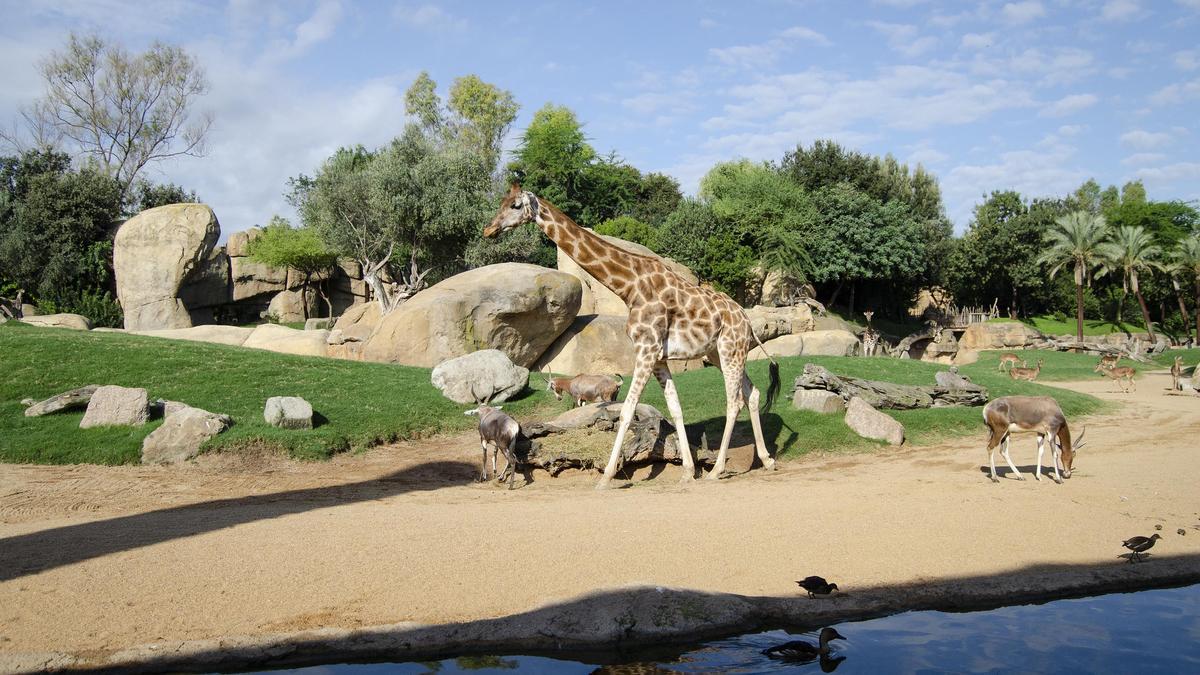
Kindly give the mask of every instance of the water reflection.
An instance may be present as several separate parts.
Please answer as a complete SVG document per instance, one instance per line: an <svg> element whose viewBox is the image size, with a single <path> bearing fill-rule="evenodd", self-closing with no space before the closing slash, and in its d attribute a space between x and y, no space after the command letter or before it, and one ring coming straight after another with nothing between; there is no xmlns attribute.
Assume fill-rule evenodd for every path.
<svg viewBox="0 0 1200 675"><path fill-rule="evenodd" d="M294 672L310 674L365 675L376 673L506 673L515 670L522 673L742 673L839 671L843 673L974 673L1009 672L1070 673L1200 673L1200 586L1112 595L967 613L913 612L867 621L838 624L835 629L847 638L836 642L832 653L802 661L779 661L762 652L799 639L814 644L820 639L816 633L795 634L779 631L749 634L701 645L672 658L653 662L637 661L616 665L601 665L530 656L468 657L428 663L373 664L343 664L298 669Z"/></svg>

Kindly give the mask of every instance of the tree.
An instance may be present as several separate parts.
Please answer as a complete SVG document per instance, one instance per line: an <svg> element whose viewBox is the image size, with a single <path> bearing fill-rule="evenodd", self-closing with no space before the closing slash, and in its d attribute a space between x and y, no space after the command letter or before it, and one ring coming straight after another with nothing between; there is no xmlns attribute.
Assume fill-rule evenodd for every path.
<svg viewBox="0 0 1200 675"><path fill-rule="evenodd" d="M1101 243L1098 249L1101 260L1101 265L1096 273L1097 277L1119 272L1122 276L1122 296L1118 305L1117 322L1121 322L1121 310L1126 296L1131 289L1139 303L1145 325L1151 341L1155 339L1149 312L1139 284L1139 273L1150 271L1157 266L1156 260L1162 253L1161 248L1153 243L1151 236L1141 227L1123 226L1113 230L1108 240Z"/></svg>
<svg viewBox="0 0 1200 675"><path fill-rule="evenodd" d="M660 173L648 173L643 176L635 202L629 215L638 220L655 227L660 227L678 206L683 198L678 181L667 175Z"/></svg>
<svg viewBox="0 0 1200 675"><path fill-rule="evenodd" d="M31 134L38 137L42 130L51 130L117 181L123 197L128 194L142 169L152 162L183 155L200 156L203 151L203 142L214 118L208 113L193 117L191 111L196 99L206 93L209 85L201 67L183 48L156 42L143 54L131 55L118 45L108 44L101 37L70 35L65 50L53 52L39 67L46 86L46 93L25 115Z"/></svg>
<svg viewBox="0 0 1200 675"><path fill-rule="evenodd" d="M145 180L139 179L135 184L132 192L129 196L128 213L134 215L148 209L160 206L179 203L199 203L199 199L195 191L189 191L182 187L172 183L164 184L153 184Z"/></svg>
<svg viewBox="0 0 1200 675"><path fill-rule="evenodd" d="M108 292L112 278L112 245L109 234L121 215L120 188L116 181L92 169L71 170L69 157L62 153L47 151L29 151L18 157L0 157L0 285L10 284L27 292L40 305L60 311L73 311L87 304L89 317L97 319L97 325L109 325L114 314L119 322L119 311Z"/></svg>
<svg viewBox="0 0 1200 675"><path fill-rule="evenodd" d="M1039 264L1050 266L1049 275L1052 279L1060 269L1069 264L1073 267L1076 296L1077 339L1082 342L1083 338L1083 285L1088 278L1088 269L1098 264L1101 259L1099 247L1107 235L1107 227L1104 217L1083 211L1076 211L1056 219L1054 226L1047 233L1047 246L1037 259Z"/></svg>
<svg viewBox="0 0 1200 675"><path fill-rule="evenodd" d="M598 225L594 230L599 234L617 237L624 240L640 244L654 250L657 246L658 230L654 227L629 216L621 216L614 219L608 220Z"/></svg>
<svg viewBox="0 0 1200 675"><path fill-rule="evenodd" d="M310 228L293 228L287 220L275 215L257 238L252 239L248 248L248 255L252 260L277 268L293 269L303 276L301 289L304 318L308 319L308 294L310 282L313 276L330 271L337 261L337 256L328 249L317 231ZM332 305L327 293L317 287L328 308L328 315L332 317Z"/></svg>
<svg viewBox="0 0 1200 675"><path fill-rule="evenodd" d="M548 200L570 217L581 223L585 204L584 174L586 169L596 158L596 152L588 142L574 113L565 107L548 104L537 111L522 136L513 161L509 166L509 173L527 189Z"/></svg>
<svg viewBox="0 0 1200 675"><path fill-rule="evenodd" d="M1180 241L1176 248L1172 252L1172 260L1178 265L1179 269L1191 277L1194 284L1195 296L1195 342L1200 345L1200 232L1195 232Z"/></svg>

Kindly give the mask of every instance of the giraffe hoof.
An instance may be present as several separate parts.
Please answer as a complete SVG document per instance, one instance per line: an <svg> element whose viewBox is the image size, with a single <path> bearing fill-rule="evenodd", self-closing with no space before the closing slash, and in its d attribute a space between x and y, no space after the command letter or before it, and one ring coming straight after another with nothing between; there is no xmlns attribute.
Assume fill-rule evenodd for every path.
<svg viewBox="0 0 1200 675"><path fill-rule="evenodd" d="M1026 480L1024 476L1020 475L1018 475L1017 477L1016 475L1016 480L1024 482Z"/></svg>
<svg viewBox="0 0 1200 675"><path fill-rule="evenodd" d="M600 480L597 484L594 489L598 491L602 491L607 490L610 486L610 481L606 478Z"/></svg>
<svg viewBox="0 0 1200 675"><path fill-rule="evenodd" d="M722 473L714 469L708 472L704 477L707 480L715 481L720 479Z"/></svg>
<svg viewBox="0 0 1200 675"><path fill-rule="evenodd" d="M998 484L999 483L999 479L996 477L995 476L991 476L990 479L994 484Z"/></svg>

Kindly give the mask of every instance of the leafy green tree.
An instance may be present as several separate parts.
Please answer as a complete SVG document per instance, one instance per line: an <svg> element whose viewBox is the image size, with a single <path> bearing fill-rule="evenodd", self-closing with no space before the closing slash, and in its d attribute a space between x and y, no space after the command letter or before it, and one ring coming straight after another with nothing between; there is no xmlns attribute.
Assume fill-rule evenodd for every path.
<svg viewBox="0 0 1200 675"><path fill-rule="evenodd" d="M566 107L548 104L537 111L522 136L513 161L509 164L509 172L523 187L548 200L577 222L582 220L586 200L585 171L597 157L596 152L588 142L574 113Z"/></svg>
<svg viewBox="0 0 1200 675"><path fill-rule="evenodd" d="M86 303L93 309L100 305L112 279L111 234L121 215L121 187L117 181L93 169L71 170L69 159L65 154L49 151L29 151L18 157L0 157L0 285L9 284L25 290L38 304L70 312ZM109 294L104 314L111 314L114 302ZM97 323L104 326L106 318L97 315Z"/></svg>
<svg viewBox="0 0 1200 675"><path fill-rule="evenodd" d="M725 238L736 241L737 236L732 225L717 217L711 205L695 198L684 198L676 209L667 219L661 230L666 236L659 237L657 252L687 266L701 278L714 282L724 288L730 288L735 279L745 279L753 263L746 264L744 270L736 269L720 279L710 267L712 260L709 254L708 240L716 238Z"/></svg>
<svg viewBox="0 0 1200 675"><path fill-rule="evenodd" d="M1194 313L1195 323L1195 342L1200 345L1200 232L1196 232L1181 240L1171 253L1172 259L1182 273L1191 278L1194 285L1194 298L1196 311Z"/></svg>
<svg viewBox="0 0 1200 675"><path fill-rule="evenodd" d="M318 232L311 228L293 228L287 220L275 215L257 238L251 241L248 248L248 255L252 260L274 267L296 270L302 277L301 289L304 318L308 319L308 297L312 276L328 272L337 262L337 255L330 251ZM318 289L327 306L328 315L332 317L332 306L327 294L318 285Z"/></svg>
<svg viewBox="0 0 1200 675"><path fill-rule="evenodd" d="M1121 315L1125 298L1131 289L1139 303L1146 328L1151 340L1155 339L1149 312L1139 284L1140 273L1148 272L1157 267L1157 259L1162 255L1162 249L1154 243L1152 238L1143 228L1124 226L1112 229L1109 239L1101 243L1098 249L1102 261L1095 276L1101 277L1110 273L1119 273L1122 278L1122 290L1121 299L1118 304L1117 323L1121 323Z"/></svg>
<svg viewBox="0 0 1200 675"><path fill-rule="evenodd" d="M594 227L607 220L631 213L637 201L642 184L642 177L640 171L622 161L614 153L587 164L583 173L581 199L583 204L578 223L588 227Z"/></svg>
<svg viewBox="0 0 1200 675"><path fill-rule="evenodd" d="M1057 219L1054 227L1047 232L1047 246L1037 259L1040 264L1050 266L1049 275L1052 279L1064 266L1071 265L1073 269L1076 294L1077 339L1082 342L1083 338L1083 287L1089 276L1089 269L1101 263L1100 245L1107 236L1107 225L1103 216L1080 211L1075 211Z"/></svg>
<svg viewBox="0 0 1200 675"><path fill-rule="evenodd" d="M648 173L643 176L635 202L629 215L638 220L655 227L660 227L678 206L683 198L678 181L667 175L660 173Z"/></svg>
<svg viewBox="0 0 1200 675"><path fill-rule="evenodd" d="M145 210L165 205L180 203L198 203L199 200L195 191L189 191L182 187L172 183L164 184L155 184L140 179L135 183L130 195L129 214L133 215Z"/></svg>
<svg viewBox="0 0 1200 675"><path fill-rule="evenodd" d="M608 220L597 226L595 230L598 234L613 236L654 249L657 247L658 229L629 216L621 216L614 219Z"/></svg>
<svg viewBox="0 0 1200 675"><path fill-rule="evenodd" d="M94 162L103 172L117 181L123 198L128 195L137 177L148 164L173 157L203 154L203 143L213 119L211 114L192 115L192 107L210 86L201 67L183 48L155 41L146 52L132 56L119 45L112 44L95 35L82 36L71 34L64 50L54 52L39 66L46 88L44 97L23 113L30 133L38 145L54 147L62 142Z"/></svg>

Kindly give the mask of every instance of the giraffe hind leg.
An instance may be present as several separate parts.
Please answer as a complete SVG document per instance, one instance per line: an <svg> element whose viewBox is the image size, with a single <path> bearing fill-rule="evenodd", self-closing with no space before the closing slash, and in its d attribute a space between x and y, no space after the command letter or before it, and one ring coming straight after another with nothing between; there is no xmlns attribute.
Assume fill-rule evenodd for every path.
<svg viewBox="0 0 1200 675"><path fill-rule="evenodd" d="M760 393L757 387L755 387L747 374L743 373L742 382L742 391L746 406L749 410L755 444L756 452L765 469L774 471L777 467L775 459L771 457L766 447L758 405L759 405Z"/></svg>
<svg viewBox="0 0 1200 675"><path fill-rule="evenodd" d="M726 422L719 451L713 468L705 478L715 480L721 476L725 469L728 450L735 422L742 405L742 390L743 364L735 364L730 354L720 354L719 363L724 376L726 392Z"/></svg>

